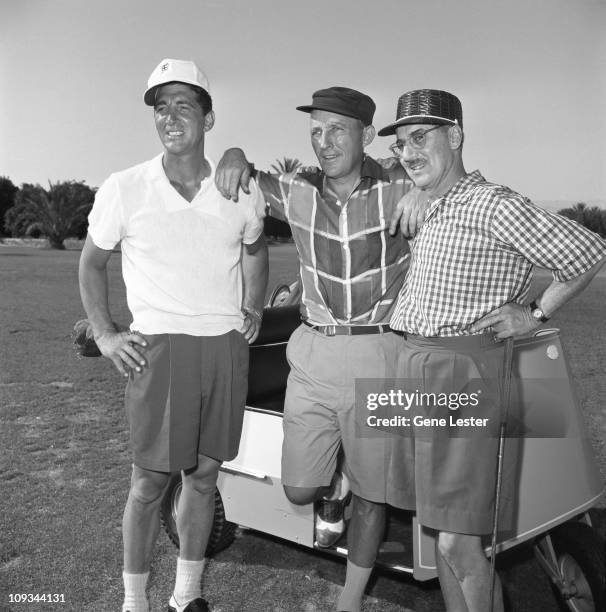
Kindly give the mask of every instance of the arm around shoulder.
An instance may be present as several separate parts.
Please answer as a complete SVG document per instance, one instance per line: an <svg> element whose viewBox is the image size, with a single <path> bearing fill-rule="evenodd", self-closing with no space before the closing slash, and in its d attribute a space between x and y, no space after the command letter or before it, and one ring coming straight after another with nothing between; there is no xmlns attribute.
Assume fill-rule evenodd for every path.
<svg viewBox="0 0 606 612"><path fill-rule="evenodd" d="M230 148L225 151L217 166L215 178L215 183L218 190L226 199L231 199L237 203L240 189L246 194L250 194L249 183L254 167L247 159L241 148Z"/></svg>

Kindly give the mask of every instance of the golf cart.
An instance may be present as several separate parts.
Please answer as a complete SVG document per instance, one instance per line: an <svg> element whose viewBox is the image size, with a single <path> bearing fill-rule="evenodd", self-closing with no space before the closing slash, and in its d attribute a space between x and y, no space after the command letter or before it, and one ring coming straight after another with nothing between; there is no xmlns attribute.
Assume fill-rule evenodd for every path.
<svg viewBox="0 0 606 612"><path fill-rule="evenodd" d="M532 543L538 562L552 581L554 592L563 608L577 612L599 612L606 609L604 583L604 545L592 527L588 511L603 494L603 484L593 456L591 445L575 395L571 388L569 372L557 329L539 331L535 336L515 340L512 372L519 380L525 430L532 432L547 422L554 426L554 435L522 438L515 531L498 532L496 543L497 554L523 543ZM249 389L239 453L235 459L222 465L215 494L215 517L207 551L208 556L226 547L233 541L237 525L273 535L312 549L319 548L314 537L314 505L295 506L285 497L281 481L282 412L288 369L285 353L287 341L300 322L298 303L289 303L289 294L296 295L296 284L276 288L270 305L278 301L283 305L266 307L260 336L250 349ZM434 533L418 523L414 513L390 509L388 525L377 563L395 572L411 574L415 580L424 581L437 577L434 549ZM179 546L176 523L182 478L177 474L172 477L162 502L162 521L171 540ZM344 558L348 554L346 533L333 547L322 550ZM486 541L486 552L490 555L491 545Z"/></svg>

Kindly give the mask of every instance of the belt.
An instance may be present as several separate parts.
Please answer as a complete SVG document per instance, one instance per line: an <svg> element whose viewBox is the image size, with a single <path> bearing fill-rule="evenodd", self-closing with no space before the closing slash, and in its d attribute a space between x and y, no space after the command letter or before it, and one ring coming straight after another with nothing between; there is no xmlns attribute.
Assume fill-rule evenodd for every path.
<svg viewBox="0 0 606 612"><path fill-rule="evenodd" d="M413 344L435 350L451 350L458 351L473 350L498 346L499 341L493 333L484 333L472 335L443 337L426 337L404 331L392 329L393 332Z"/></svg>
<svg viewBox="0 0 606 612"><path fill-rule="evenodd" d="M327 336L346 335L382 334L392 331L389 325L315 325L310 323L306 320L302 319L302 323L311 328Z"/></svg>

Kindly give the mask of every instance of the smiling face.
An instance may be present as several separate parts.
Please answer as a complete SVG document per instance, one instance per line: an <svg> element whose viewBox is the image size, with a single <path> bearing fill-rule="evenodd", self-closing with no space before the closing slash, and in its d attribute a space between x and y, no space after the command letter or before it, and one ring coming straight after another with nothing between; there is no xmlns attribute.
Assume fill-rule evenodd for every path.
<svg viewBox="0 0 606 612"><path fill-rule="evenodd" d="M416 186L437 196L443 195L464 173L461 156L462 132L458 126L442 126L425 134L425 145L420 148L410 144L416 133L428 130L436 126L421 124L399 126L396 131L397 142L404 145L400 159L401 163Z"/></svg>
<svg viewBox="0 0 606 612"><path fill-rule="evenodd" d="M371 130L374 136L371 126L364 127L360 120L335 113L319 110L311 111L310 127L311 143L320 165L327 177L333 180L346 180L351 177L359 177L364 153L364 146L369 143L368 136Z"/></svg>
<svg viewBox="0 0 606 612"><path fill-rule="evenodd" d="M214 113L211 111L205 115L194 90L190 86L180 83L170 83L157 89L154 107L154 115L156 127L160 138L167 152L174 155L203 154L205 133L211 129L214 122Z"/></svg>

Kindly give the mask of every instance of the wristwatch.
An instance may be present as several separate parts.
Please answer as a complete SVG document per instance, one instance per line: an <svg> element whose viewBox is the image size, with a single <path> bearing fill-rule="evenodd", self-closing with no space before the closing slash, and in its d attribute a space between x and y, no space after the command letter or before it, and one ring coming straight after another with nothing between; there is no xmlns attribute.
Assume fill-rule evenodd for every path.
<svg viewBox="0 0 606 612"><path fill-rule="evenodd" d="M549 317L546 316L543 311L538 305L536 300L533 300L530 304L531 314L534 319L543 323L548 321Z"/></svg>
<svg viewBox="0 0 606 612"><path fill-rule="evenodd" d="M252 316L256 318L260 321L262 321L263 315L263 314L254 308L252 307L242 307L242 311L246 314Z"/></svg>

